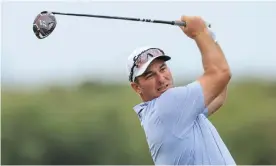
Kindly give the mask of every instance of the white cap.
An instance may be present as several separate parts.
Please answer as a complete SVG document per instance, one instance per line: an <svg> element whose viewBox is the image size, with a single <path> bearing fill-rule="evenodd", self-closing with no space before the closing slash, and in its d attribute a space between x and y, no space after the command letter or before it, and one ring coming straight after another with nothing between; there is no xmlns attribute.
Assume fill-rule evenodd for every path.
<svg viewBox="0 0 276 166"><path fill-rule="evenodd" d="M171 57L166 55L163 50L159 48L147 46L143 46L145 47L140 47L135 49L129 56L127 60L127 69L129 77L129 81L134 81L134 78L143 74L146 70L153 60L157 58L162 59L165 61L167 61L171 59ZM162 52L164 53L154 57L149 57L149 60L139 68L133 67L135 59L135 57L136 57L143 52L145 52L151 49L158 49ZM130 78L132 67L133 69L133 74L132 78Z"/></svg>

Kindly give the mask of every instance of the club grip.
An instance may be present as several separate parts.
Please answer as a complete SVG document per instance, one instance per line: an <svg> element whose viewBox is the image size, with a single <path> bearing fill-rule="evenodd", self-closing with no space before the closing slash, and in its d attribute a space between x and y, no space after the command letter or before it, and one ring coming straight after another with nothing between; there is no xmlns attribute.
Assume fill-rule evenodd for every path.
<svg viewBox="0 0 276 166"><path fill-rule="evenodd" d="M186 27L186 22L178 21L174 21L174 25L182 26Z"/></svg>
<svg viewBox="0 0 276 166"><path fill-rule="evenodd" d="M182 26L186 27L186 22L178 21L173 21L174 26L175 25ZM211 24L207 22L205 22L206 26L209 28L211 28Z"/></svg>

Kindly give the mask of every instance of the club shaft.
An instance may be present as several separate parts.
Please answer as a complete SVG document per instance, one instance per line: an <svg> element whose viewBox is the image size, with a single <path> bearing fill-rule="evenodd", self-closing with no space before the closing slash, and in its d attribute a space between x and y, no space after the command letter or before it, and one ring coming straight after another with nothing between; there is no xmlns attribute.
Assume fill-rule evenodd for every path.
<svg viewBox="0 0 276 166"><path fill-rule="evenodd" d="M133 21L137 21L153 23L167 24L172 25L182 26L186 26L186 23L185 22L177 21L170 21L158 20L146 19L136 18L126 17L110 16L100 15L84 14L69 13L53 12L52 12L53 14L62 15L74 16L91 17L99 18L112 19L124 20Z"/></svg>

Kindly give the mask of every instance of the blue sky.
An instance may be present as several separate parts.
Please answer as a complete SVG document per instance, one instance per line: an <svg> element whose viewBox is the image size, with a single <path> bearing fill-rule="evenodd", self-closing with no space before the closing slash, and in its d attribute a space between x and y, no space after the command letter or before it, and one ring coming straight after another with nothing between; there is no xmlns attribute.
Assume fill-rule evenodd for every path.
<svg viewBox="0 0 276 166"><path fill-rule="evenodd" d="M51 1L37 2L33 1L25 2L14 1L2 3L2 37L1 48L2 68L2 84L19 84L30 85L56 82L65 84L88 79L94 79L106 81L127 82L126 63L127 56L137 47L148 45L160 47L173 58L169 65L176 79L193 79L202 73L201 56L194 42L183 34L179 27L175 26L127 21L63 16L56 15L58 23L56 29L48 38L40 40L35 37L32 31L32 23L37 14L44 10L64 12L94 14L168 20L177 20L183 15L199 15L212 24L231 67L234 80L246 76L251 76L270 79L276 77L276 54L274 41L276 36L276 2L221 2L215 1L211 2L163 1L142 1L130 2L124 1L120 2L70 1L66 2L60 1L55 2Z"/></svg>

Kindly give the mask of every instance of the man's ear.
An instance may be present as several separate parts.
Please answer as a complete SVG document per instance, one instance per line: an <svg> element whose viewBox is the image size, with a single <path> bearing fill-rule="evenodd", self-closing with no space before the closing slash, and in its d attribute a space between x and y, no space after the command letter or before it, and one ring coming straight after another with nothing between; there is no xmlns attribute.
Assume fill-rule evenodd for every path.
<svg viewBox="0 0 276 166"><path fill-rule="evenodd" d="M131 82L131 86L132 88L136 93L141 94L141 89L138 83L134 82Z"/></svg>

